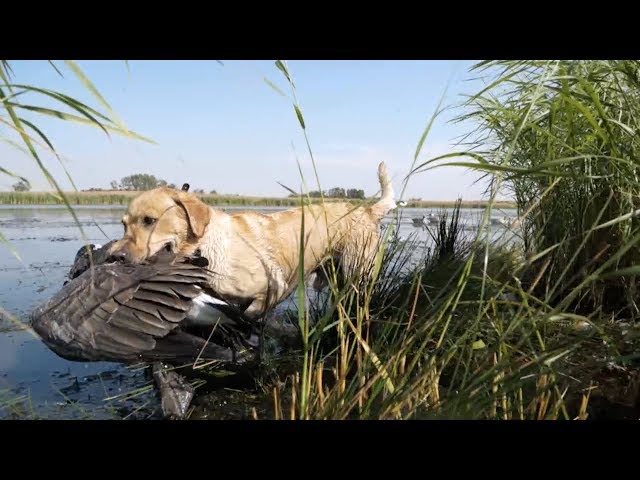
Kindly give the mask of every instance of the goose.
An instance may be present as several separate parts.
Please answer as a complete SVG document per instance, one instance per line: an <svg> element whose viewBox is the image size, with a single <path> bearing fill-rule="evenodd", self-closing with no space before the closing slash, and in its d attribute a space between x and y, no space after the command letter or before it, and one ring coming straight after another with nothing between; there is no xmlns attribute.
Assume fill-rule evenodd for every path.
<svg viewBox="0 0 640 480"><path fill-rule="evenodd" d="M80 248L68 275L69 279L60 291L30 314L30 324L46 346L59 356L72 361L110 361L122 363L148 362L152 364L153 376L159 387L163 414L167 417L183 418L193 397L193 387L167 365L205 360L221 362L231 370L250 365L258 359L260 336L256 324L244 315L242 309L206 291L207 277L213 274L206 269L206 260L196 255L188 258L163 250L142 264L114 263L109 256L110 243L102 247L90 246Z"/></svg>
<svg viewBox="0 0 640 480"><path fill-rule="evenodd" d="M414 226L425 226L428 224L437 224L440 222L440 218L438 215L431 213L427 214L429 215L424 215L420 218L413 218L413 222Z"/></svg>
<svg viewBox="0 0 640 480"><path fill-rule="evenodd" d="M433 213L429 213L428 217L429 223L434 224L439 224L441 219L441 217L440 216Z"/></svg>
<svg viewBox="0 0 640 480"><path fill-rule="evenodd" d="M513 222L511 218L507 216L502 216L504 217L500 217L496 218L496 217L491 218L491 224L506 227L510 227Z"/></svg>
<svg viewBox="0 0 640 480"><path fill-rule="evenodd" d="M427 217L423 215L423 216L418 218L418 217L412 219L413 225L416 226L425 226L427 222Z"/></svg>

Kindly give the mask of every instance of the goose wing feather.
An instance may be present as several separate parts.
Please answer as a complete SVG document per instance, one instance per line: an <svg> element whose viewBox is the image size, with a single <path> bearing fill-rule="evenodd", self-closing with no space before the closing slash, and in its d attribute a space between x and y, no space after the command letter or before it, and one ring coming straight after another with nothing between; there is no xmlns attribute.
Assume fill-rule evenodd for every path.
<svg viewBox="0 0 640 480"><path fill-rule="evenodd" d="M207 272L187 263L171 262L166 264L140 265L135 266L120 264L98 265L77 277L47 302L32 313L31 322L34 329L55 352L66 358L93 360L123 360L140 358L157 348L158 341L171 333L187 315L192 300L203 291L201 287L207 280Z"/></svg>

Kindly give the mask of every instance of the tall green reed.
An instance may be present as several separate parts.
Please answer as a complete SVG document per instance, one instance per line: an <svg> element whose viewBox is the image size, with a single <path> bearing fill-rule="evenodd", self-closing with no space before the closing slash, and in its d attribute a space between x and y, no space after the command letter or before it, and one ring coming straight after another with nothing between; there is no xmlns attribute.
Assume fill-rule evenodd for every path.
<svg viewBox="0 0 640 480"><path fill-rule="evenodd" d="M385 249L384 242L376 257L370 282L363 286L361 278L339 279L329 271L331 300L327 309L310 327L304 304L304 290L299 284L299 318L304 324L304 348L302 352L302 372L290 377L288 417L293 418L570 418L586 418L586 395L577 392L572 398L573 404L567 405L567 382L563 376L564 360L579 348L585 338L562 336L569 326L567 319L583 318L561 313L523 288L518 276L527 264L526 257L509 246L492 243L481 231L470 241L462 241L458 203L450 222L444 219L433 234L435 249L425 251L425 258L415 269L405 269L418 246L405 242L395 242ZM282 400L288 395L278 387L274 389L275 411L286 412ZM499 185L495 183L481 228L486 227ZM416 174L431 165L414 163L411 174ZM433 117L418 144L418 153L426 139ZM295 109L299 119L302 111Z"/></svg>
<svg viewBox="0 0 640 480"><path fill-rule="evenodd" d="M64 62L68 70L73 74L100 105L102 112L63 93L34 85L15 82L13 69L9 60L0 60L0 107L3 112L0 116L0 124L6 127L7 133L0 134L0 140L21 152L37 164L41 173L55 193L60 202L66 206L76 222L84 239L86 238L75 213L65 193L46 165L44 153L51 155L60 163L72 187L77 191L77 188L53 144L46 134L32 118L47 117L99 128L108 136L113 133L149 142L149 140L128 129L117 116L108 103L75 61L69 60ZM29 181L18 173L10 171L0 165L0 173L24 181L29 185ZM15 256L20 257L0 231L0 240ZM52 108L42 106L38 104L40 100L54 101L56 106ZM49 61L49 65L62 77L62 71L54 61Z"/></svg>
<svg viewBox="0 0 640 480"><path fill-rule="evenodd" d="M522 237L526 254L533 259L524 280L530 283L535 279L534 294L550 303L582 312L598 310L634 317L639 313L634 297L638 283L632 268L640 261L638 246L630 245L640 225L638 218L640 186L638 171L639 138L637 134L640 109L640 61L602 61L491 61L478 63L474 69L484 74L489 85L479 93L468 98L458 120L475 124L475 129L464 140L468 150L433 159L420 165L416 171L425 171L438 165L463 165L483 172L515 197L522 224ZM571 305L564 305L567 297L572 298Z"/></svg>

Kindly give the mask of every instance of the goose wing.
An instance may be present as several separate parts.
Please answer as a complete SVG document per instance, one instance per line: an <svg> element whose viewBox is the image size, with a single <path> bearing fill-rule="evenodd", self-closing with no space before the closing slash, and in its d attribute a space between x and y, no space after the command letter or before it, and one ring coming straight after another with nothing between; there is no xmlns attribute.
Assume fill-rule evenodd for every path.
<svg viewBox="0 0 640 480"><path fill-rule="evenodd" d="M121 264L99 265L85 272L69 283L48 302L33 312L31 316L32 326L50 348L63 357L78 360L130 360L143 358L155 350L160 354L167 350L168 355L178 353L170 348L158 348L160 343L174 331L186 317L192 305L192 300L202 292L202 286L207 283L208 273L199 267L186 263L173 262L164 264L142 265L129 265ZM184 333L168 344L179 344L183 352L189 343L194 348L194 340Z"/></svg>

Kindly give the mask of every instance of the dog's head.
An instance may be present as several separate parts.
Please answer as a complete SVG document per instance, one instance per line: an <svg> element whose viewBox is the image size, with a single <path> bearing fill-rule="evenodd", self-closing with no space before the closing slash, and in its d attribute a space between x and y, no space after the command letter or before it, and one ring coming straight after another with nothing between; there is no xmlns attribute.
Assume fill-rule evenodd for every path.
<svg viewBox="0 0 640 480"><path fill-rule="evenodd" d="M211 217L210 208L194 195L187 192L165 187L161 187L143 193L134 199L122 219L124 230L123 238L116 242L111 249L111 254L129 262L138 263L155 254L163 248L174 252L187 254L196 249L199 241L204 234Z"/></svg>

